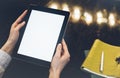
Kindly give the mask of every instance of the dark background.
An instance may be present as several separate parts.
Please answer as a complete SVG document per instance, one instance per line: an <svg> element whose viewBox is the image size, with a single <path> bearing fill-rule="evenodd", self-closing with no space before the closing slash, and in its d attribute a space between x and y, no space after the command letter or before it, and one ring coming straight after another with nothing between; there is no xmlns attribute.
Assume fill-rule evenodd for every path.
<svg viewBox="0 0 120 78"><path fill-rule="evenodd" d="M91 26L87 26L86 24L81 23L77 23L75 24L69 21L68 26L65 36L65 39L68 46L69 51L70 51L71 59L70 61L63 71L61 75L61 78L91 78L90 74L81 70L80 71L80 67L83 62L85 58L84 50L89 50L95 39L99 38L99 39L103 40L103 41L113 45L120 45L120 27L118 26L114 28L110 29L108 25L104 24L100 29L97 25L98 24L92 24ZM4 44L8 37L11 25L16 19L26 8L30 4L35 4L39 5L44 6L50 1L48 0L0 0L0 47ZM5 73L3 78L48 78L49 72L49 68L47 68L24 62L13 58ZM83 7L91 10L96 9L95 6L97 9L101 9L105 8L109 11L110 11L115 7L118 14L120 13L119 4L119 0L97 0L59 0L60 2L65 1L69 1L70 5L75 4L73 5L78 4L83 6Z"/></svg>

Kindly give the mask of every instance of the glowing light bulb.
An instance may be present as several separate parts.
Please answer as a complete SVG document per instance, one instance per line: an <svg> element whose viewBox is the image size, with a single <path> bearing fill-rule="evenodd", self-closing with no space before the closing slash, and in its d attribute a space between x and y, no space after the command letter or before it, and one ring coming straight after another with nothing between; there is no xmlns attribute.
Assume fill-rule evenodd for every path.
<svg viewBox="0 0 120 78"><path fill-rule="evenodd" d="M92 23L93 22L93 18L92 15L86 12L84 14L85 19L84 19L88 25Z"/></svg>
<svg viewBox="0 0 120 78"><path fill-rule="evenodd" d="M99 11L100 12L97 12L96 16L97 14L97 22L98 24L107 23L108 20L106 20L108 19L103 17L103 13Z"/></svg>
<svg viewBox="0 0 120 78"><path fill-rule="evenodd" d="M108 22L110 26L114 26L115 24L115 17L113 13L110 13L109 17L108 18L109 22Z"/></svg>
<svg viewBox="0 0 120 78"><path fill-rule="evenodd" d="M79 21L81 16L80 8L78 7L74 7L73 13L72 16L73 21Z"/></svg>
<svg viewBox="0 0 120 78"><path fill-rule="evenodd" d="M49 8L58 9L58 4L57 3L53 3L49 5Z"/></svg>
<svg viewBox="0 0 120 78"><path fill-rule="evenodd" d="M65 2L62 6L62 10L66 11L70 11L68 6Z"/></svg>

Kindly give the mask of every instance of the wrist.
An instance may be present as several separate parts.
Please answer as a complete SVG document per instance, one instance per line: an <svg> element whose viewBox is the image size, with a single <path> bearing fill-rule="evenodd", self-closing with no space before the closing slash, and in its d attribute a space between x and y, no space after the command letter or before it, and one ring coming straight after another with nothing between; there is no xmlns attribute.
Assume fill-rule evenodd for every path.
<svg viewBox="0 0 120 78"><path fill-rule="evenodd" d="M10 41L8 40L3 46L1 49L2 50L9 54L11 54L13 50L14 46L14 44Z"/></svg>
<svg viewBox="0 0 120 78"><path fill-rule="evenodd" d="M49 78L60 78L60 72L56 70L50 69L49 72Z"/></svg>

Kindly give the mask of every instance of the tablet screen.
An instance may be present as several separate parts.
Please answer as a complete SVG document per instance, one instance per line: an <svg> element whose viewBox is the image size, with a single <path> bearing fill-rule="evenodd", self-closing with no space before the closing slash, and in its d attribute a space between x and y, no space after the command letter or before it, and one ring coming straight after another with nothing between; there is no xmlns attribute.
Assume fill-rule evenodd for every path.
<svg viewBox="0 0 120 78"><path fill-rule="evenodd" d="M17 54L18 54L34 58L47 61L50 62L51 62L53 54L54 54L55 48L56 47L60 32L64 21L65 17L64 15L55 14L41 11L35 10L31 10L31 15L30 13L29 19L27 23L25 31L20 44Z"/></svg>

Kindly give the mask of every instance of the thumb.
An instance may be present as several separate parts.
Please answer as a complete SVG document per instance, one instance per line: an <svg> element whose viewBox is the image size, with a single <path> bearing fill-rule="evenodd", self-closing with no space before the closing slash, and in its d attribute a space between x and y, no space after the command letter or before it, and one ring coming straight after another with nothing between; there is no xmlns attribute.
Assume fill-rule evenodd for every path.
<svg viewBox="0 0 120 78"><path fill-rule="evenodd" d="M62 49L62 45L59 43L57 46L55 56L60 57L61 55Z"/></svg>

